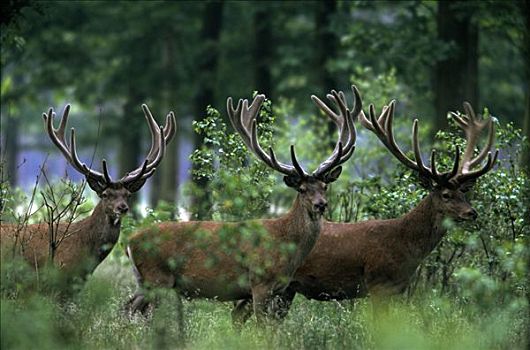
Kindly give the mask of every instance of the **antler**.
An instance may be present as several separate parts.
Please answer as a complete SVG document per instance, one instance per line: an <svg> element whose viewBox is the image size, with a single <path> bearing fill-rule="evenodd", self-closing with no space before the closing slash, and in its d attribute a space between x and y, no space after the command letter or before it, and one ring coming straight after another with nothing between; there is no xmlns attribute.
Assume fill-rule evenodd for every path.
<svg viewBox="0 0 530 350"><path fill-rule="evenodd" d="M415 160L413 160L406 156L403 151L399 148L395 141L392 128L395 106L395 102L393 99L388 106L384 106L381 115L376 119L374 106L370 104L369 119L362 112L358 115L362 125L376 134L391 153L406 166L418 172L422 175L429 178L439 184L445 186L459 185L471 179L474 179L484 174L492 168L497 158L498 150L493 158L489 149L493 143L493 124L491 120L481 122L477 120L469 103L465 103L464 106L469 116L454 115L457 124L466 131L467 144L462 161L460 161L460 148L456 147L453 166L451 170L443 173L438 172L436 164L436 150L432 150L431 155L431 168L425 166L422 158L418 138L418 120L414 119L413 128L412 142ZM471 159L480 131L489 124L490 133L487 144L477 157ZM469 172L468 169L481 162L487 156L488 160L484 167L474 172Z"/></svg>
<svg viewBox="0 0 530 350"><path fill-rule="evenodd" d="M301 166L296 157L294 145L291 145L290 149L292 165L285 164L277 160L274 150L270 147L268 153L263 150L259 143L257 135L257 123L256 119L259 114L260 109L265 99L265 95L257 95L249 107L248 100L239 100L235 109L231 96L227 100L227 109L230 121L235 130L239 133L247 147L260 159L272 168L286 175L304 177L310 176ZM353 153L356 139L355 127L353 125L353 119L361 109L360 97L356 88L352 87L354 94L354 108L351 112L347 107L345 98L343 93L334 91L327 97L338 106L339 110L338 114L334 112L319 99L315 96L312 96L313 101L335 122L339 129L339 138L331 156L319 166L312 176L317 177L324 177L326 173L349 159Z"/></svg>
<svg viewBox="0 0 530 350"><path fill-rule="evenodd" d="M154 170L161 161L165 153L165 147L175 135L176 129L175 115L172 111L168 113L164 127L159 127L156 122L151 112L146 104L142 104L142 108L144 112L144 115L149 126L152 141L150 150L143 165L132 171L118 181L126 183L142 178L147 178L153 174L149 173Z"/></svg>
<svg viewBox="0 0 530 350"><path fill-rule="evenodd" d="M492 118L483 119L480 115L478 119L472 107L468 102L464 102L465 115L450 112L452 117L460 128L463 129L466 137L466 147L461 165L457 177L453 180L460 183L477 178L489 171L494 165L498 156L498 149L492 157L491 148L494 142L494 124ZM473 158L474 151L478 141L480 134L487 126L488 130L488 138L486 143L475 158ZM471 169L482 162L487 157L487 161L482 168L472 171Z"/></svg>
<svg viewBox="0 0 530 350"><path fill-rule="evenodd" d="M304 177L309 176L300 165L295 155L294 145L291 145L291 158L293 165L288 165L278 161L272 147L269 147L269 155L263 150L259 143L257 135L257 123L256 119L263 103L265 99L265 95L261 94L256 96L250 106L248 106L248 100L239 100L235 110L230 96L227 100L227 109L230 121L235 130L239 133L245 144L256 156L272 168L286 175Z"/></svg>
<svg viewBox="0 0 530 350"><path fill-rule="evenodd" d="M65 137L65 132L70 110L70 105L68 104L65 108L62 115L58 129L53 128L53 119L55 115L53 108L49 109L47 114L43 112L43 117L48 135L52 141L59 149L72 166L86 177L90 182L92 184L99 187L97 191L101 188L105 188L107 183L107 179L110 179L105 159L102 162L102 166L104 174L93 170L89 168L85 164L80 161L77 155L75 132L74 128L71 129L70 140L70 145L68 146Z"/></svg>
<svg viewBox="0 0 530 350"><path fill-rule="evenodd" d="M65 108L62 115L58 130L53 127L53 118L56 116L51 107L47 114L43 112L43 117L48 135L52 141L59 149L72 166L86 177L88 182L92 189L99 193L111 185L122 184L124 187L138 190L148 177L149 178L154 172L156 167L160 162L165 152L165 146L173 138L176 128L175 118L173 112L168 113L165 127L158 127L147 106L142 105L151 132L152 140L152 144L151 149L147 157L142 166L134 170L117 181L113 181L109 173L107 163L105 159L102 160L102 165L103 173L90 169L86 164L81 162L77 154L75 133L75 129L71 127L70 141L70 145L67 144L65 137L65 132L70 110L69 103Z"/></svg>
<svg viewBox="0 0 530 350"><path fill-rule="evenodd" d="M374 106L371 104L369 108L369 118L367 118L362 111L359 115L360 123L375 134L387 148L401 163L417 172L441 185L449 185L449 180L457 174L459 168L460 158L460 152L458 146L455 153L453 169L444 173L439 173L436 164L436 151L432 149L431 156L431 167L425 166L421 154L418 138L418 119L414 120L412 131L412 142L415 160L410 159L399 147L395 141L392 124L394 116L395 104L395 100L392 100L388 106L384 106L381 114L377 119Z"/></svg>
<svg viewBox="0 0 530 350"><path fill-rule="evenodd" d="M311 97L313 101L336 125L339 131L339 137L333 153L328 159L321 164L313 174L316 177L321 177L326 173L347 160L351 157L355 149L356 135L356 130L354 124L355 117L362 111L362 101L358 89L352 84L353 100L353 108L348 110L345 94L341 91L337 92L332 89L331 94L327 94L327 98L337 106L338 113L335 112L316 96L312 95Z"/></svg>

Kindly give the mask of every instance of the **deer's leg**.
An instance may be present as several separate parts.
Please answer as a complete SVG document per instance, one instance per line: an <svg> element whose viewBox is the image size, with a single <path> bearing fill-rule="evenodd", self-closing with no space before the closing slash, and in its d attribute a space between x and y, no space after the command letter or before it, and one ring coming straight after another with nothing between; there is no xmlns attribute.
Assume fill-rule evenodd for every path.
<svg viewBox="0 0 530 350"><path fill-rule="evenodd" d="M233 325L239 330L244 324L251 316L253 311L252 306L252 299L242 299L234 302L234 308L231 313Z"/></svg>
<svg viewBox="0 0 530 350"><path fill-rule="evenodd" d="M273 297L272 288L267 284L258 284L251 287L252 293L253 305L253 309L259 324L268 323L268 322L273 319L271 313L271 306Z"/></svg>
<svg viewBox="0 0 530 350"><path fill-rule="evenodd" d="M142 274L142 278L135 293L125 305L125 310L131 315L139 312L146 317L148 311L156 307L158 303L158 299L156 291L157 288L167 288L169 289L175 287L175 277L169 273L162 273L158 270L158 274L152 276L147 273Z"/></svg>
<svg viewBox="0 0 530 350"><path fill-rule="evenodd" d="M287 315L294 299L296 293L293 288L287 287L284 292L280 294L275 296L272 307L274 312L274 316L276 320L282 321Z"/></svg>

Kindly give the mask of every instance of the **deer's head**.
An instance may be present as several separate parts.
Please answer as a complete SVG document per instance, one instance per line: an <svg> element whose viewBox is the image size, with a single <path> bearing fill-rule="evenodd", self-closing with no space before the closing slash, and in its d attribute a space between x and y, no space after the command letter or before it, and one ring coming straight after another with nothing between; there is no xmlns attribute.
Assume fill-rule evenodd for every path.
<svg viewBox="0 0 530 350"><path fill-rule="evenodd" d="M176 130L175 116L172 111L167 115L165 127L158 126L148 107L143 103L142 108L151 132L152 142L150 151L142 165L128 173L119 180L113 180L109 173L106 160L102 159L102 172L95 171L85 164L81 162L77 154L75 132L74 128L71 129L69 145L66 141L65 136L66 125L69 117L70 105L66 105L57 130L53 125L53 119L56 115L51 107L48 112L43 114L46 129L50 138L68 161L77 171L84 175L90 188L95 191L101 200L100 204L112 223L117 224L123 215L127 213L129 209L128 201L131 194L140 190L148 178L152 176L165 153L166 144L173 138Z"/></svg>
<svg viewBox="0 0 530 350"><path fill-rule="evenodd" d="M470 190L478 178L492 169L498 156L498 149L493 156L490 151L494 141L494 125L491 118L485 120L476 116L470 104L466 102L464 103L465 115L451 114L457 125L464 130L466 137L466 148L461 160L460 148L456 147L452 169L442 173L438 171L436 163L436 151L432 150L430 162L430 167L426 166L422 160L418 137L418 119L414 120L412 132L412 140L414 155L414 160L405 155L396 142L393 135L392 124L395 105L395 101L391 101L389 105L384 107L380 116L376 118L374 106L370 104L370 110L368 119L361 111L359 118L362 125L376 134L389 151L404 165L417 172L420 184L430 191L434 206L436 210L446 216L459 220L474 220L479 215L466 198L465 193ZM485 146L478 152L477 156L473 158L480 132L487 127L489 131L488 140ZM482 163L487 158L486 163L477 169L471 170Z"/></svg>
<svg viewBox="0 0 530 350"><path fill-rule="evenodd" d="M356 133L353 121L362 109L361 99L358 91L353 85L354 105L352 109L348 109L344 93L333 91L327 95L328 99L336 105L336 112L315 96L310 96L316 105L336 124L339 130L338 138L334 151L315 171L310 174L305 171L297 160L294 146L291 145L290 152L292 164L286 164L278 161L272 147L266 152L259 144L257 133L257 119L262 105L265 99L265 95L257 95L249 106L248 100L239 100L235 109L232 102L232 98L228 98L227 103L228 115L234 129L239 133L247 147L262 161L270 167L284 175L284 183L298 192L298 199L302 206L309 212L321 217L327 206L326 193L327 185L337 180L342 170L341 165L351 157L355 149Z"/></svg>

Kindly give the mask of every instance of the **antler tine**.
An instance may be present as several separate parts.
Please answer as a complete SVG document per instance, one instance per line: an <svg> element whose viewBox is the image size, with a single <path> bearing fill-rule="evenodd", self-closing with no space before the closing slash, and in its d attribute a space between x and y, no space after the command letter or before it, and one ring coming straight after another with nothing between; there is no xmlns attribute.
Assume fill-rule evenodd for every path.
<svg viewBox="0 0 530 350"><path fill-rule="evenodd" d="M172 140L176 133L176 119L175 115L173 111L170 111L166 117L166 121L164 127L164 132L165 130L164 137L166 145Z"/></svg>
<svg viewBox="0 0 530 350"><path fill-rule="evenodd" d="M413 123L413 134L412 141L414 154L416 162L418 169L421 173L435 177L433 171L425 166L422 159L419 143L418 134L418 119L415 119ZM432 164L431 163L431 167L436 168L436 166Z"/></svg>
<svg viewBox="0 0 530 350"><path fill-rule="evenodd" d="M460 167L460 148L457 144L455 151L455 155L453 167L451 171L447 173L447 179L453 179L458 173L458 171Z"/></svg>
<svg viewBox="0 0 530 350"><path fill-rule="evenodd" d="M300 176L305 177L308 175L301 166L298 161L296 156L295 149L294 145L291 145L290 148L291 159L294 167L297 172Z"/></svg>
<svg viewBox="0 0 530 350"><path fill-rule="evenodd" d="M158 139L162 137L159 131L158 125L151 112L149 108L146 104L142 104L141 107L144 113L145 118L148 124L151 136L151 145L150 150L147 156L147 159L152 159L158 152L157 148L160 143ZM136 171L140 171L140 168L135 170Z"/></svg>
<svg viewBox="0 0 530 350"><path fill-rule="evenodd" d="M370 115L372 124L375 124L375 128L377 132L381 132L383 133L382 137L385 137L386 145L394 156L406 166L416 171L420 171L420 167L417 162L412 160L404 154L404 152L400 149L395 140L393 132L393 122L395 107L395 100L392 100L379 119L386 122L385 123L382 128L378 121L373 114ZM418 122L416 119L413 125L413 144L417 143L417 126ZM414 141L414 130L416 130L416 141Z"/></svg>
<svg viewBox="0 0 530 350"><path fill-rule="evenodd" d="M108 169L106 160L104 158L102 161L102 165L103 173L104 177L107 182L107 183L111 183L112 181L111 177L110 177Z"/></svg>

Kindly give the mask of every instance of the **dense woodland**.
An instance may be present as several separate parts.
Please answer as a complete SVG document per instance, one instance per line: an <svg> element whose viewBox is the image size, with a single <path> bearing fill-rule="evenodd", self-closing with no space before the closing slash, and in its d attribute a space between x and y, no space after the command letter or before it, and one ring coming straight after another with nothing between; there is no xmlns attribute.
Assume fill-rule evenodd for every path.
<svg viewBox="0 0 530 350"><path fill-rule="evenodd" d="M132 200L132 213L124 219L119 243L86 283L75 283L75 293L66 301L56 295L63 284L54 272L39 276L36 289L31 267L8 263L2 264L1 348L29 348L38 336L44 348L249 348L447 348L522 349L528 346L530 203L528 176L530 160L530 1L322 1L159 1L153 2L9 1L2 5L0 201L1 222L39 222L59 217L82 218L88 215L98 200L46 136L41 115L52 106L59 116L68 102L72 107L69 125L76 128L80 158L100 170L100 159L107 159L111 174L123 174L141 165L151 142L140 105L146 102L160 125L169 111L175 111L177 131L157 172ZM131 232L164 220L237 220L278 216L286 211L294 196L276 173L259 163L232 129L226 110L227 97L250 99L259 92L268 97L258 125L263 142L273 146L280 159L289 159L289 144L295 144L300 159L308 168L320 163L334 147L336 128L324 119L309 97L313 94L322 98L333 89L345 91L350 102L352 83L360 90L365 114L372 102L378 110L396 99L395 138L409 152L412 120L419 118L421 144L427 160L430 148L437 148L441 166L450 167L455 146L463 144L463 135L447 113L463 110L462 103L468 101L478 113L494 118L499 159L494 169L479 179L469 198L479 216L473 223L443 222L449 232L419 267L403 297L393 299L384 317L377 318L368 300L318 303L297 295L289 316L277 328L262 330L252 322L239 332L230 325L231 304L212 301L185 301L183 310L170 294L150 320L124 318L120 310L135 284L124 250ZM374 136L357 123L357 149L328 193L327 220L345 222L399 217L414 207L425 194L414 174L398 163ZM28 333L26 324L31 321L36 326Z"/></svg>

